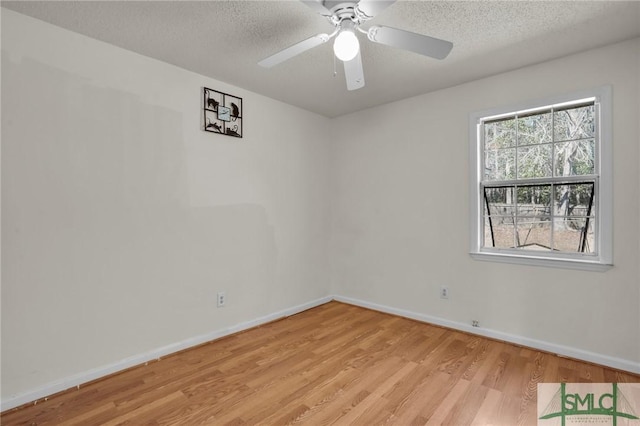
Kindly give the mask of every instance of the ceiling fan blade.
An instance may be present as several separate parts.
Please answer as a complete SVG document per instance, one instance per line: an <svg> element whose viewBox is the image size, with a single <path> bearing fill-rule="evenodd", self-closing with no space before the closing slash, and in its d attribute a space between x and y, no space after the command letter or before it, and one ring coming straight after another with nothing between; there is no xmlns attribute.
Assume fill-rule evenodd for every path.
<svg viewBox="0 0 640 426"><path fill-rule="evenodd" d="M397 1L395 0L360 0L356 6L357 10L368 19L370 19L376 16L385 9Z"/></svg>
<svg viewBox="0 0 640 426"><path fill-rule="evenodd" d="M437 59L444 59L452 49L453 43L443 40L411 32L394 28L382 26L372 26L368 31L368 37L371 41L382 44L410 51Z"/></svg>
<svg viewBox="0 0 640 426"><path fill-rule="evenodd" d="M328 34L319 34L314 36L293 45L277 53L262 60L258 64L263 67L270 68L276 65L302 53L308 50L327 42L330 38Z"/></svg>
<svg viewBox="0 0 640 426"><path fill-rule="evenodd" d="M323 0L299 0L317 13L323 16L330 17L332 15L331 11L324 6L325 1Z"/></svg>
<svg viewBox="0 0 640 426"><path fill-rule="evenodd" d="M352 60L344 62L344 68L347 87L348 91L356 90L361 88L365 85L362 62L360 52L359 51L355 57Z"/></svg>

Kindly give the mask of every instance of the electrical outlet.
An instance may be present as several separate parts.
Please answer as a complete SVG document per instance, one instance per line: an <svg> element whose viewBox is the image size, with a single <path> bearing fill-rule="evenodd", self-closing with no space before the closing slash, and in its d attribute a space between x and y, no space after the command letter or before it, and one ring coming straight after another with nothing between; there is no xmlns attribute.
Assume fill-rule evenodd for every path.
<svg viewBox="0 0 640 426"><path fill-rule="evenodd" d="M217 307L224 307L226 304L226 293L223 291L217 293Z"/></svg>
<svg viewBox="0 0 640 426"><path fill-rule="evenodd" d="M441 286L440 289L440 298L443 299L449 299L449 288L446 286Z"/></svg>
<svg viewBox="0 0 640 426"><path fill-rule="evenodd" d="M471 323L472 323L472 327L479 327L479 321L477 320L472 320Z"/></svg>

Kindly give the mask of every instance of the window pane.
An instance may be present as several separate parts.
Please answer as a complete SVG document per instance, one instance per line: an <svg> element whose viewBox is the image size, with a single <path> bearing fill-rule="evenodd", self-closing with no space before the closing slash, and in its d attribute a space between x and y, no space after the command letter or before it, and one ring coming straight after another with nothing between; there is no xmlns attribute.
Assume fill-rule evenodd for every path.
<svg viewBox="0 0 640 426"><path fill-rule="evenodd" d="M528 250L545 251L551 250L551 223L548 217L542 217L538 218L534 217L519 217L517 225L518 234L517 237L517 247Z"/></svg>
<svg viewBox="0 0 640 426"><path fill-rule="evenodd" d="M590 207L594 186L593 182L557 185L547 184L484 188L484 247L519 248L523 250L578 252L592 253L594 249L593 223L595 219L594 213ZM584 228L588 228L585 235Z"/></svg>
<svg viewBox="0 0 640 426"><path fill-rule="evenodd" d="M556 185L554 191L554 216L585 216L589 214L593 214L593 212L589 212L589 205L593 206L592 198L594 183L582 183L578 184L574 184Z"/></svg>
<svg viewBox="0 0 640 426"><path fill-rule="evenodd" d="M502 187L500 188L485 188L485 215L491 215L510 216L515 213L514 204L515 197L513 195L514 191L514 187ZM489 211L487 211L487 202L489 206Z"/></svg>
<svg viewBox="0 0 640 426"><path fill-rule="evenodd" d="M554 235L554 248L561 251L572 252L595 253L594 221L594 217L588 218L556 219ZM586 235L584 234L586 227Z"/></svg>
<svg viewBox="0 0 640 426"><path fill-rule="evenodd" d="M549 216L551 213L551 185L539 185L537 186L523 186L517 188L518 211L518 215L535 216Z"/></svg>
<svg viewBox="0 0 640 426"><path fill-rule="evenodd" d="M545 144L543 145L535 145L527 147L522 147L518 149L518 179L542 177L550 177L552 173L551 144Z"/></svg>
<svg viewBox="0 0 640 426"><path fill-rule="evenodd" d="M485 149L494 149L515 146L516 142L515 119L510 119L485 123L484 125Z"/></svg>
<svg viewBox="0 0 640 426"><path fill-rule="evenodd" d="M491 181L511 179L515 178L515 148L508 148L510 149L488 150L485 153L485 180Z"/></svg>
<svg viewBox="0 0 640 426"><path fill-rule="evenodd" d="M593 138L586 140L574 141L559 143L555 144L555 170L556 176L586 175L595 173L595 142Z"/></svg>
<svg viewBox="0 0 640 426"><path fill-rule="evenodd" d="M550 113L531 115L518 118L518 145L525 145L552 142L552 114Z"/></svg>
<svg viewBox="0 0 640 426"><path fill-rule="evenodd" d="M494 241L491 238L491 230L489 218L485 218L485 247L510 248L514 246L515 238L515 228L513 218L509 217L491 217L491 223L493 230Z"/></svg>
<svg viewBox="0 0 640 426"><path fill-rule="evenodd" d="M485 216L484 221L484 233L483 238L482 247L493 247L493 242L491 234L491 230L489 222L489 218Z"/></svg>
<svg viewBox="0 0 640 426"><path fill-rule="evenodd" d="M561 110L554 112L554 137L555 141L571 140L594 137L594 105L580 107Z"/></svg>

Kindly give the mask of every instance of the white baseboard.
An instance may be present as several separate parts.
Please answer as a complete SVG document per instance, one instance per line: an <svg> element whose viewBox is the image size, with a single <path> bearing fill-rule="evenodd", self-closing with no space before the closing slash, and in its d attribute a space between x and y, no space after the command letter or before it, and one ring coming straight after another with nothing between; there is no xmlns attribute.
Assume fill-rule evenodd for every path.
<svg viewBox="0 0 640 426"><path fill-rule="evenodd" d="M334 300L382 312L412 319L423 322L441 326L478 335L512 343L564 356L634 373L640 375L640 363L629 360L617 358L605 355L552 343L484 328L473 327L466 324L419 313L377 304L343 296L335 295Z"/></svg>
<svg viewBox="0 0 640 426"><path fill-rule="evenodd" d="M77 374L18 395L12 396L0 402L0 411L5 411L27 403L34 402L60 392L147 362L156 360L170 354L248 329L319 306L334 300L378 311L470 333L529 347L634 373L640 374L640 363L547 342L501 332L484 328L473 327L469 325L428 315L382 305L339 295L324 297L251 320L172 344L101 367Z"/></svg>
<svg viewBox="0 0 640 426"><path fill-rule="evenodd" d="M175 343L104 366L80 373L42 386L27 392L10 397L0 402L0 412L28 403L34 402L65 390L85 384L92 381L147 362L155 360L176 352L267 323L279 319L296 314L331 301L334 297L326 296L319 299L276 312L226 328L213 331L203 335L197 336Z"/></svg>

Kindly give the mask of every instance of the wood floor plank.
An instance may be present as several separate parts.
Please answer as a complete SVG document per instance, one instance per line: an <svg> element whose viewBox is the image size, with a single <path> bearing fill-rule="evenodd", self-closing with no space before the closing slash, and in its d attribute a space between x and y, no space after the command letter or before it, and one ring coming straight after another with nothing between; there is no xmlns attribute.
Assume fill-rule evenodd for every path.
<svg viewBox="0 0 640 426"><path fill-rule="evenodd" d="M96 424L96 419L102 416L106 413L109 413L110 418L115 417L117 411L114 403L111 400L110 402L92 409L93 410L85 411L81 414L72 417L67 421L63 421L59 422L60 425L69 426L81 425L86 424Z"/></svg>
<svg viewBox="0 0 640 426"><path fill-rule="evenodd" d="M50 397L45 400L1 413L1 425L110 425L121 424L144 425L309 425L324 424L347 425L399 425L422 424L473 425L536 425L537 384L548 382L640 382L639 376L498 341L336 302L332 302L293 316L186 350Z"/></svg>
<svg viewBox="0 0 640 426"><path fill-rule="evenodd" d="M331 424L339 421L342 423L341 418L351 411L367 397L371 392L372 387L388 378L396 372L405 363L399 358L394 356L383 359L378 363L370 368L366 368L367 374L363 374L363 370L350 382L345 384L342 388L336 390L331 400L309 401L306 405L310 406L313 411L307 419L314 424Z"/></svg>
<svg viewBox="0 0 640 426"><path fill-rule="evenodd" d="M346 424L367 424L362 421L362 417L376 405L381 403L382 396L395 385L405 379L415 371L417 364L411 362L403 364L400 369L381 383L377 384L368 391L367 397L345 415L340 418L340 422Z"/></svg>
<svg viewBox="0 0 640 426"><path fill-rule="evenodd" d="M486 425L495 424L494 418L496 417L497 407L499 406L502 396L501 392L491 388L487 388L482 385L478 385L486 390L486 394L481 404L470 423L472 425Z"/></svg>
<svg viewBox="0 0 640 426"><path fill-rule="evenodd" d="M429 419L426 424L428 426L436 426L450 423L445 423L445 419L452 414L453 409L458 401L460 401L467 391L471 383L465 380L459 380L447 395L447 397L443 399L434 412L429 417Z"/></svg>
<svg viewBox="0 0 640 426"><path fill-rule="evenodd" d="M469 425L472 421L486 398L489 388L485 387L478 383L473 383L471 381L466 390L455 403L451 409L447 412L442 424L453 425ZM466 380L462 380L459 382L463 382Z"/></svg>
<svg viewBox="0 0 640 426"><path fill-rule="evenodd" d="M414 389L411 393L396 406L394 410L394 418L398 425L411 424L422 424L426 423L441 402L449 393L452 386L449 380L450 378L448 374L436 370L418 385Z"/></svg>

